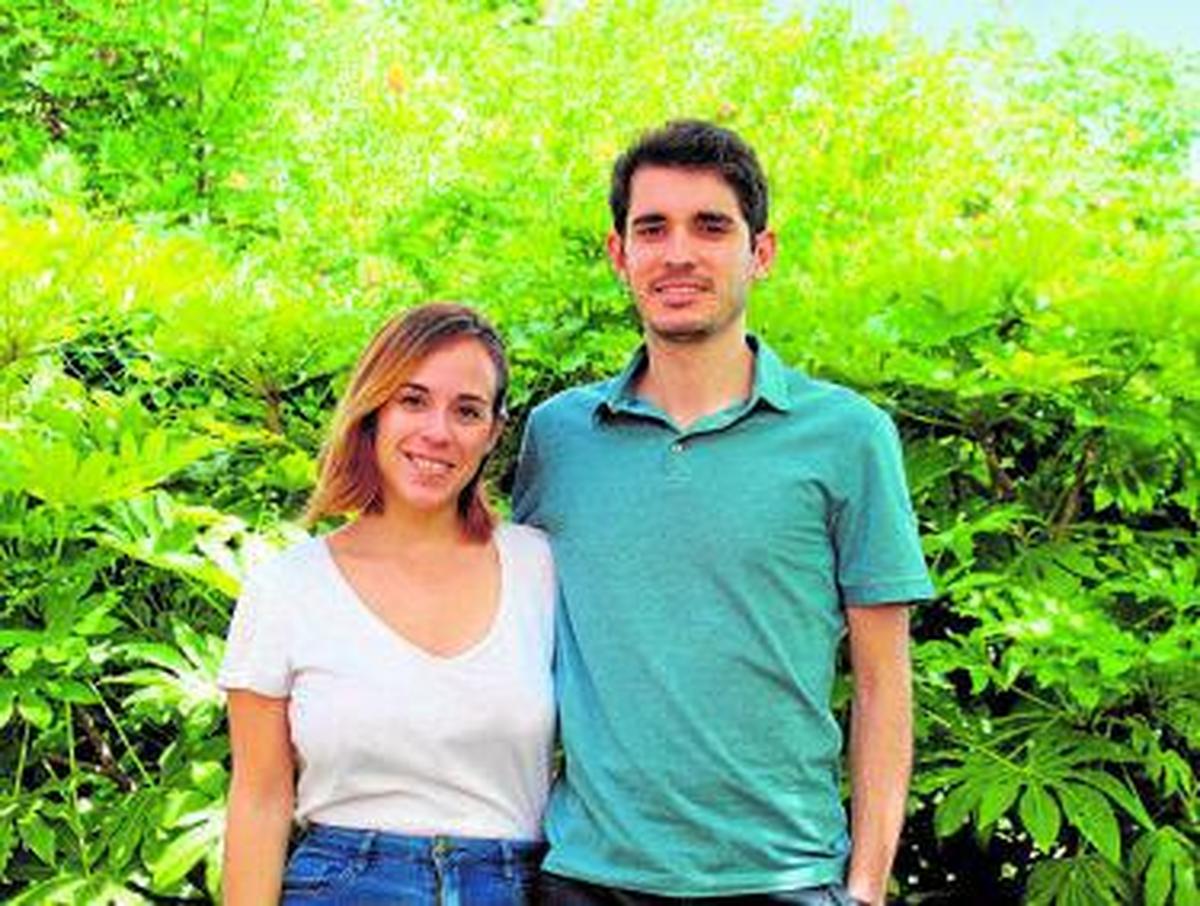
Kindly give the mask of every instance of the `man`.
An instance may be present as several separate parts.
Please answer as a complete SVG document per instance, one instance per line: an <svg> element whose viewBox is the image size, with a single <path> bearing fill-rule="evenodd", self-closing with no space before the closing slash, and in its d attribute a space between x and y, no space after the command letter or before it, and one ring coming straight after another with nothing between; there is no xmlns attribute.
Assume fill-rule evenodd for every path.
<svg viewBox="0 0 1200 906"><path fill-rule="evenodd" d="M562 585L557 678L565 770L548 806L544 902L565 904L664 903L671 899L736 898L741 902L881 904L903 817L912 753L906 602L931 595L905 485L896 432L886 415L853 392L790 371L762 341L746 334L745 311L750 285L765 276L776 254L776 238L767 226L767 191L755 154L735 133L707 123L681 120L642 137L614 165L608 254L635 301L646 339L622 375L568 391L536 408L527 427L514 493L515 515L549 532ZM850 748L852 800L850 836L837 790L842 736L829 707L837 650L847 626L854 687Z"/></svg>

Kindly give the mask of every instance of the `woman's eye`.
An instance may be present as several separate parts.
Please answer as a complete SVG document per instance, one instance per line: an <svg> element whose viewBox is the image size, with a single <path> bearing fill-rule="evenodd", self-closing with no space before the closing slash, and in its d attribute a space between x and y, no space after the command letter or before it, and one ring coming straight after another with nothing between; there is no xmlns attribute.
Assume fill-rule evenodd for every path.
<svg viewBox="0 0 1200 906"><path fill-rule="evenodd" d="M487 416L482 407L472 406L461 406L458 410L459 418L465 422L474 423L482 420Z"/></svg>
<svg viewBox="0 0 1200 906"><path fill-rule="evenodd" d="M396 403L402 408L407 409L415 409L423 407L424 399L421 395L412 393L399 394L395 399Z"/></svg>

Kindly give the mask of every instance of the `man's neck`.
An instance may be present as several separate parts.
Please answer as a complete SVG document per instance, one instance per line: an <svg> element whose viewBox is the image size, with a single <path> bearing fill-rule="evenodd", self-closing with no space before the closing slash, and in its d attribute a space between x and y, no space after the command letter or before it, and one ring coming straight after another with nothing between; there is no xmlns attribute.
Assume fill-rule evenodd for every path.
<svg viewBox="0 0 1200 906"><path fill-rule="evenodd" d="M679 428L686 429L700 419L729 407L749 397L753 387L754 355L746 341L744 330L740 328L696 342L670 342L649 334L646 339L647 365L634 387L637 395L663 410Z"/></svg>

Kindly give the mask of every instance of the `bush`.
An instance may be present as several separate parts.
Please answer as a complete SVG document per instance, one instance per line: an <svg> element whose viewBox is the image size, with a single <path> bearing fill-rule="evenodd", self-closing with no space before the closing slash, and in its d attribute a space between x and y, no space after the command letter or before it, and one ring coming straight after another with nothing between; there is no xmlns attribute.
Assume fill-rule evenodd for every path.
<svg viewBox="0 0 1200 906"><path fill-rule="evenodd" d="M390 311L432 297L456 297L485 307L511 342L515 421L552 390L616 370L637 341L637 325L602 253L607 167L638 129L681 114L731 123L760 149L772 181L782 259L751 307L754 326L795 365L856 387L893 412L906 439L909 476L940 598L917 611L918 764L894 893L900 901L1195 904L1200 841L1195 765L1200 743L1200 595L1197 590L1200 311L1194 225L1195 57L1083 36L1041 55L1026 35L990 29L972 41L930 48L899 21L883 34L859 34L836 5L803 15L741 1L722 4L317 4L300 13L264 4L9 4L4 11L0 144L0 656L0 762L13 783L0 800L0 893L15 903L205 901L215 896L227 757L215 674L230 606L245 566L291 538L330 407L363 340ZM503 488L515 450L514 431L493 466Z"/></svg>

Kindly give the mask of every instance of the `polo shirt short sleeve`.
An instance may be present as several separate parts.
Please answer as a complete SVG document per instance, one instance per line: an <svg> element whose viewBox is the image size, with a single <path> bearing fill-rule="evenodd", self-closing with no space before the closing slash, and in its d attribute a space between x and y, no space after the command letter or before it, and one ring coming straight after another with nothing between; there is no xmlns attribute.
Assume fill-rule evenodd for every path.
<svg viewBox="0 0 1200 906"><path fill-rule="evenodd" d="M806 887L842 879L850 843L838 789L843 737L829 705L847 607L928 598L931 592L905 484L896 432L887 415L859 395L786 368L768 347L749 337L757 358L751 398L681 430L663 413L631 393L644 353L612 380L570 390L537 407L528 422L514 490L514 517L545 529L554 550L560 584L556 678L565 771L553 791L546 821L549 871L589 881L670 896L718 896Z"/></svg>
<svg viewBox="0 0 1200 906"><path fill-rule="evenodd" d="M839 495L834 504L829 528L837 556L837 582L843 604L860 606L921 600L931 593L905 480L898 434L890 418L876 407L864 408L862 427L845 452Z"/></svg>

